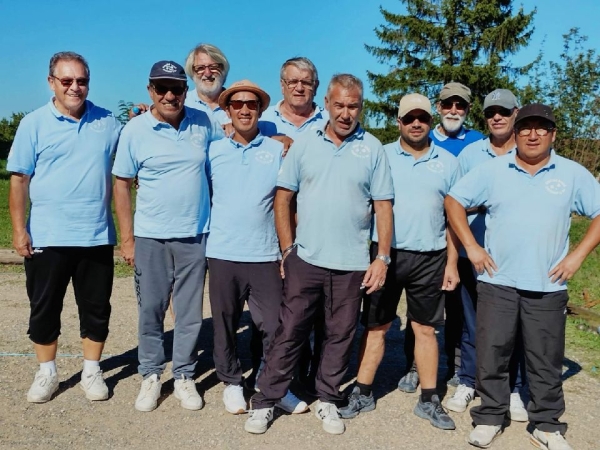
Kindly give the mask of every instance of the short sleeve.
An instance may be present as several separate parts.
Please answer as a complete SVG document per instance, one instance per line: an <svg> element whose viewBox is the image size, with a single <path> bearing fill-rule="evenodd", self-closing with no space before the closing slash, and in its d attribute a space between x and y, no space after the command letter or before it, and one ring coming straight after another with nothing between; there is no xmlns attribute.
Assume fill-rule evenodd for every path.
<svg viewBox="0 0 600 450"><path fill-rule="evenodd" d="M486 171L481 169L481 164L458 180L454 186L453 186L448 194L461 204L464 208L470 208L485 205L488 198L488 182L490 178L489 169Z"/></svg>
<svg viewBox="0 0 600 450"><path fill-rule="evenodd" d="M136 160L135 155L135 151L132 136L132 128L128 125L123 128L118 144L112 171L113 175L124 178L134 178L137 174L139 170L139 161Z"/></svg>
<svg viewBox="0 0 600 450"><path fill-rule="evenodd" d="M299 190L300 170L300 163L302 154L305 148L302 142L295 142L290 148L281 165L277 181L277 186L296 192Z"/></svg>
<svg viewBox="0 0 600 450"><path fill-rule="evenodd" d="M600 184L593 176L593 175L582 167L580 167L581 173L577 174L574 178L576 184L575 195L573 201L572 211L578 214L592 218L592 219L600 215Z"/></svg>
<svg viewBox="0 0 600 450"><path fill-rule="evenodd" d="M6 170L10 172L20 173L26 175L32 175L35 170L37 147L37 134L32 122L35 122L26 116L21 122L18 128L9 153L7 161L7 166Z"/></svg>
<svg viewBox="0 0 600 450"><path fill-rule="evenodd" d="M390 200L394 198L394 191L390 168L388 160L383 147L380 143L377 147L377 154L371 181L370 193L373 200Z"/></svg>

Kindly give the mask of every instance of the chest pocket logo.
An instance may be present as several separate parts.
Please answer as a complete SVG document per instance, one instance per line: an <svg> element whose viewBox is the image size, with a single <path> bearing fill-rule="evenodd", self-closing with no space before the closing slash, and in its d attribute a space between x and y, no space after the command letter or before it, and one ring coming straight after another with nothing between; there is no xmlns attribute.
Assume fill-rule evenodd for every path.
<svg viewBox="0 0 600 450"><path fill-rule="evenodd" d="M436 173L443 173L444 171L444 167L443 163L437 160L433 159L428 161L427 160L426 166L429 171Z"/></svg>
<svg viewBox="0 0 600 450"><path fill-rule="evenodd" d="M99 120L95 120L90 123L90 128L92 131L100 133L106 130L106 123L103 121Z"/></svg>
<svg viewBox="0 0 600 450"><path fill-rule="evenodd" d="M351 149L351 153L356 157L361 158L366 158L370 157L371 153L371 149L367 146L363 144L354 144Z"/></svg>
<svg viewBox="0 0 600 450"><path fill-rule="evenodd" d="M199 148L205 147L206 145L205 136L201 133L195 133L190 136L190 141L193 146Z"/></svg>
<svg viewBox="0 0 600 450"><path fill-rule="evenodd" d="M567 187L566 183L559 179L554 178L556 179L551 179L546 181L545 183L545 187L548 192L554 195L561 195L565 193Z"/></svg>
<svg viewBox="0 0 600 450"><path fill-rule="evenodd" d="M275 158L273 154L265 150L259 150L255 155L255 160L260 163L263 164L271 164L274 160Z"/></svg>

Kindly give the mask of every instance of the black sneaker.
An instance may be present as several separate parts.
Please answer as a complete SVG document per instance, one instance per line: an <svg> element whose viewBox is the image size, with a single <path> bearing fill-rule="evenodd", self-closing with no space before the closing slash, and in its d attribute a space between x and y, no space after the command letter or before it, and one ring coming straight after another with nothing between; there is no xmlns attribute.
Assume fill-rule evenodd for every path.
<svg viewBox="0 0 600 450"><path fill-rule="evenodd" d="M349 419L356 417L361 412L368 412L374 410L376 406L376 403L372 393L368 396L360 394L360 390L358 386L355 386L348 398L348 405L338 409L342 418Z"/></svg>
<svg viewBox="0 0 600 450"><path fill-rule="evenodd" d="M454 430L456 427L454 421L449 416L442 406L439 399L438 395L432 395L432 402L422 402L420 396L418 402L414 409L414 414L421 418L428 420L435 427L446 430Z"/></svg>

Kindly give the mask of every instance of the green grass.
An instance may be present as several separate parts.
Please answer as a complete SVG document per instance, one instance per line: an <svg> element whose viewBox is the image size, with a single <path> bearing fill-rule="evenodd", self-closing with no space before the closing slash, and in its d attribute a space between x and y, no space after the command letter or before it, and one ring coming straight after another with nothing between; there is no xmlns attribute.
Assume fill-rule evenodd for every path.
<svg viewBox="0 0 600 450"><path fill-rule="evenodd" d="M569 290L570 302L579 306L583 306L584 302L584 291L591 300L600 300L600 245L587 257L579 271L575 275L569 282ZM591 220L576 216L573 220L570 235L571 243L571 249L581 241L589 226ZM592 310L600 313L600 304L592 308Z"/></svg>

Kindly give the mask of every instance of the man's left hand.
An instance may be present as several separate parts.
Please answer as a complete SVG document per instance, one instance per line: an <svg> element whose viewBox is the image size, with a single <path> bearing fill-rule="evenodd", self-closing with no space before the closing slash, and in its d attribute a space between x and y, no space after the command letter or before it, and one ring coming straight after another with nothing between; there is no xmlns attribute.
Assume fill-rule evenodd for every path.
<svg viewBox="0 0 600 450"><path fill-rule="evenodd" d="M370 265L367 270L365 276L363 280L363 284L366 288L370 288L365 293L370 294L375 291L382 288L384 286L387 272L387 267L384 262L379 259L375 259Z"/></svg>
<svg viewBox="0 0 600 450"><path fill-rule="evenodd" d="M295 141L289 137L285 135L274 135L276 136L271 136L271 138L280 142L283 144L284 148L282 155L284 157L286 156L289 149L293 143Z"/></svg>
<svg viewBox="0 0 600 450"><path fill-rule="evenodd" d="M584 259L580 257L574 253L570 253L551 270L548 275L551 279L552 284L558 282L562 284L571 279L573 276L579 269Z"/></svg>
<svg viewBox="0 0 600 450"><path fill-rule="evenodd" d="M457 286L460 281L458 270L456 264L447 264L445 268L443 283L441 290L446 291L453 291Z"/></svg>

